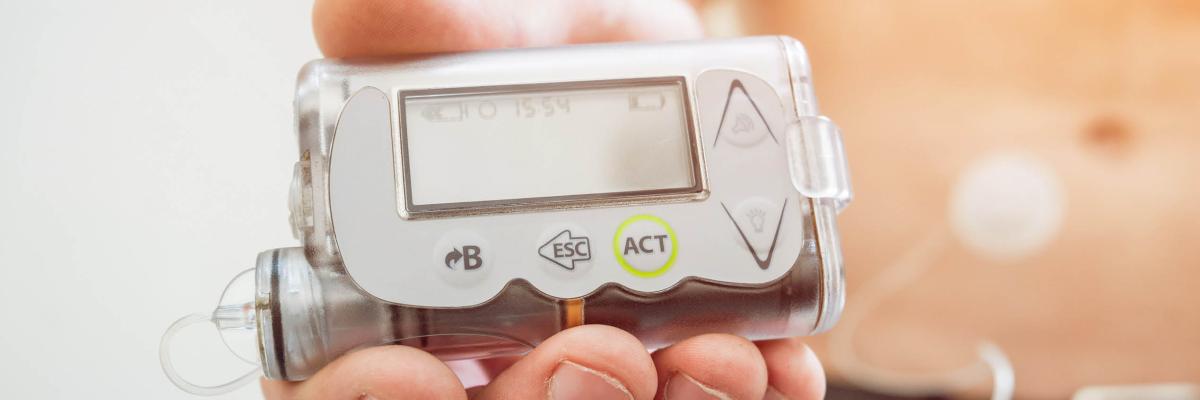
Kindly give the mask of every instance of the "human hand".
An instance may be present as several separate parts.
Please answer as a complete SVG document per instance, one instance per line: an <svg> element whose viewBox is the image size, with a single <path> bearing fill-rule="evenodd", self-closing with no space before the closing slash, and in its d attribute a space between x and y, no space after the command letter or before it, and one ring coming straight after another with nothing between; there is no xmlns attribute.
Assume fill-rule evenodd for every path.
<svg viewBox="0 0 1200 400"><path fill-rule="evenodd" d="M750 399L814 399L824 397L825 379L819 362L810 349L793 338L753 343L737 336L714 334L693 337L650 354L634 336L613 327L586 325L559 332L523 357L480 362L491 378L488 385L466 389L451 368L426 352L405 346L381 346L356 351L335 360L305 382L262 381L263 391L267 399L625 399L692 399L715 398ZM702 32L693 10L684 1L590 0L570 1L386 0L317 0L314 9L314 30L318 44L327 57L383 56L507 47L544 46L585 42L686 39L699 37Z"/></svg>
<svg viewBox="0 0 1200 400"><path fill-rule="evenodd" d="M824 375L818 360L809 348L792 338L752 343L740 337L718 334L696 336L650 354L635 337L616 328L602 325L583 325L557 333L523 357L481 362L493 378L487 385L465 389L451 368L430 354L412 347L398 346L373 347L349 353L328 365L305 382L262 381L265 398L272 400L293 399L557 399L820 399L825 391Z"/></svg>

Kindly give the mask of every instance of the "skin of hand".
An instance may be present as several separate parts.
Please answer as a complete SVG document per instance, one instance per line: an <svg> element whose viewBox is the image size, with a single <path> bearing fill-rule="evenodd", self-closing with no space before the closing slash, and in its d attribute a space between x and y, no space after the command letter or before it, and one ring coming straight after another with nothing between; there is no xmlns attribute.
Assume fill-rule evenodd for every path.
<svg viewBox="0 0 1200 400"><path fill-rule="evenodd" d="M428 353L405 346L382 346L358 350L337 359L305 382L261 381L266 399L572 399L820 399L825 393L825 375L814 353L800 341L789 339L753 343L737 336L714 334L696 336L650 354L634 336L615 328L601 325L584 325L559 332L523 357L481 362L491 379L487 385L466 389L451 368ZM687 2L672 0L487 1L477 0L316 0L313 17L316 40L325 55L334 58L380 56L517 47L546 46L587 42L692 39L703 35L694 11Z"/></svg>

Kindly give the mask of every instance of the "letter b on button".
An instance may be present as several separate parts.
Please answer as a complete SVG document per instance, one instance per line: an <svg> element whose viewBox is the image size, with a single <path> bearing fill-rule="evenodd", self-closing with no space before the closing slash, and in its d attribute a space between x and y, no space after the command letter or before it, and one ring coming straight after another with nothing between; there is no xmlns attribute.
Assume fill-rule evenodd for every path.
<svg viewBox="0 0 1200 400"><path fill-rule="evenodd" d="M447 282L457 286L470 286L482 281L492 268L494 260L493 250L486 239L472 231L452 231L443 236L434 246L432 254L432 270Z"/></svg>
<svg viewBox="0 0 1200 400"><path fill-rule="evenodd" d="M481 251L479 246L471 245L463 246L463 265L465 270L471 270L478 269L482 264L482 259L480 256Z"/></svg>
<svg viewBox="0 0 1200 400"><path fill-rule="evenodd" d="M648 278L663 274L673 265L678 251L678 242L674 231L666 221L651 215L636 215L624 221L618 228L614 236L613 245L614 253L619 264L627 271L634 275Z"/></svg>

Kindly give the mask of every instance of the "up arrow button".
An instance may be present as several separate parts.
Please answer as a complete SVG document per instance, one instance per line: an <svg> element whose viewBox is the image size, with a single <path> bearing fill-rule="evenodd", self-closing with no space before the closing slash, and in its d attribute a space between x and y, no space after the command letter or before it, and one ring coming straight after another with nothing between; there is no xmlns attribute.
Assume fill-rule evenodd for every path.
<svg viewBox="0 0 1200 400"><path fill-rule="evenodd" d="M568 270L575 270L576 263L588 261L591 259L591 251L589 238L583 235L577 236L573 235L570 229L562 231L540 246L537 253L542 257L559 266Z"/></svg>

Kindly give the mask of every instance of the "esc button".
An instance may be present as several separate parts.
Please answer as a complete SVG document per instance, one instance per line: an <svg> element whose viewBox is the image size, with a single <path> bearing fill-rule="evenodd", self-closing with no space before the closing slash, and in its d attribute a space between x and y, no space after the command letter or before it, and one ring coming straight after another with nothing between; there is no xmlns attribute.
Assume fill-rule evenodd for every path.
<svg viewBox="0 0 1200 400"><path fill-rule="evenodd" d="M668 223L659 217L644 214L634 216L627 219L618 227L613 240L613 246L614 254L619 264L628 272L636 276L648 278L658 276L666 272L674 264L678 251L678 241L675 233Z"/></svg>

